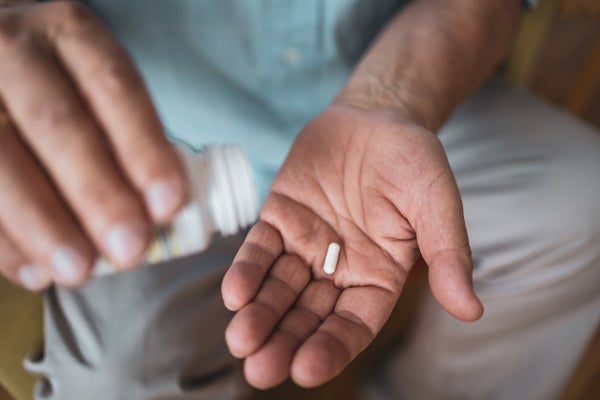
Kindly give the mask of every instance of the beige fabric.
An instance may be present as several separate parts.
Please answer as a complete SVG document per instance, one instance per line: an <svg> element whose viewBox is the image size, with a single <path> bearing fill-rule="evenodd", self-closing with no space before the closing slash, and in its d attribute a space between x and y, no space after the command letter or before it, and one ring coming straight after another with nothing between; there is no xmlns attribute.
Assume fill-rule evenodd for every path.
<svg viewBox="0 0 600 400"><path fill-rule="evenodd" d="M475 263L474 280L476 289L486 308L484 317L477 323L462 323L448 316L429 295L421 311L421 317L406 346L389 359L373 387L378 399L424 399L549 400L558 398L600 321L600 158L600 134L569 116L502 83L495 80L460 110L440 134L456 176L463 198L466 220Z"/></svg>

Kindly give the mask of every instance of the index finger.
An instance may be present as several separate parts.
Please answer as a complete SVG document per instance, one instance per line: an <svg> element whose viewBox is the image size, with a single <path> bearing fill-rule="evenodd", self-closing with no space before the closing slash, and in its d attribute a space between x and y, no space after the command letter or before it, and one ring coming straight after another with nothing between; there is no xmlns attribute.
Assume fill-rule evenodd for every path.
<svg viewBox="0 0 600 400"><path fill-rule="evenodd" d="M250 230L226 274L223 279L222 286L222 295L225 305L229 310L237 311L250 302L258 291L267 273L275 261L283 253L283 243L278 231L274 227L263 221L259 221Z"/></svg>
<svg viewBox="0 0 600 400"><path fill-rule="evenodd" d="M185 201L184 173L175 151L166 138L158 116L142 78L125 50L109 30L85 7L74 2L59 2L39 8L32 18L51 19L47 33L58 57L75 82L92 113L108 138L118 162L132 183L143 195L148 209L156 222L166 222ZM44 8L53 7L51 14Z"/></svg>

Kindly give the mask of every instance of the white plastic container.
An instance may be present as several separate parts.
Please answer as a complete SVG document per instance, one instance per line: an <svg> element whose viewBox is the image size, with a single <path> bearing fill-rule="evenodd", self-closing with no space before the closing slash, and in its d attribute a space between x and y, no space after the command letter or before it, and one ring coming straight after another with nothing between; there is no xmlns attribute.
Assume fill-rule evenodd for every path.
<svg viewBox="0 0 600 400"><path fill-rule="evenodd" d="M250 165L242 149L235 145L210 145L205 147L198 153L184 146L178 145L189 181L190 201L180 212L169 226L156 227L154 239L147 253L144 265L149 265L201 252L209 246L212 236L216 233L226 236L236 234L256 221L259 207L257 192ZM95 264L94 275L98 276L116 272L115 268L103 258Z"/></svg>

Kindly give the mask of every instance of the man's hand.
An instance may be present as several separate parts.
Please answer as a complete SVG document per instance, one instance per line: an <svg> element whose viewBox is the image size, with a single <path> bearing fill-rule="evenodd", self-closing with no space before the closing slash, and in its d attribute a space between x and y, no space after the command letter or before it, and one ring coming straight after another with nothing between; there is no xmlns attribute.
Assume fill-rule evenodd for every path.
<svg viewBox="0 0 600 400"><path fill-rule="evenodd" d="M10 279L31 289L41 289L53 281L66 285L78 285L86 279L99 252L119 267L131 267L139 261L148 243L151 223L168 220L185 200L184 177L175 153L163 135L160 123L140 76L124 50L112 35L92 13L78 2L56 2L0 8L0 271Z"/></svg>
<svg viewBox="0 0 600 400"><path fill-rule="evenodd" d="M408 272L420 253L429 267L429 281L435 298L451 314L464 321L478 320L484 309L472 289L471 276L472 263L459 193L442 146L434 134L460 102L488 77L506 53L518 21L520 0L423 0L410 2L389 22L355 68L350 79L329 109L309 124L299 135L274 183L258 223L249 234L224 279L222 290L226 307L237 312L226 331L226 339L232 354L245 359L245 376L252 385L263 388L274 386L289 376L301 386L316 386L335 376L370 343L382 327L399 296ZM321 270L329 242L341 243L341 253L336 273L330 277Z"/></svg>
<svg viewBox="0 0 600 400"><path fill-rule="evenodd" d="M478 319L484 310L472 289L472 263L459 193L442 146L433 133L386 113L360 110L348 105L334 105L310 123L298 137L276 179L261 214L260 222L252 228L224 279L222 289L226 307L237 312L227 329L226 340L233 355L245 359L244 369L247 380L256 387L265 388L277 385L289 376L301 386L316 386L337 375L373 340L389 316L398 298L410 269L421 253L429 268L429 281L435 297L448 312L461 320L470 321ZM322 267L329 242L339 242L342 248L336 272L331 276L324 274Z"/></svg>

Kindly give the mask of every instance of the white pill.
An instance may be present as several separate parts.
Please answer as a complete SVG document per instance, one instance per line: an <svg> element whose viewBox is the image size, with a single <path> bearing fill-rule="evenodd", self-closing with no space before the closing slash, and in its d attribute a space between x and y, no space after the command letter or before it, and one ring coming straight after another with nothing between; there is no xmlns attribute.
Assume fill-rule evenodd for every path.
<svg viewBox="0 0 600 400"><path fill-rule="evenodd" d="M328 247L323 267L324 272L330 275L334 273L336 269L339 255L340 251L340 245L335 242L331 242Z"/></svg>

